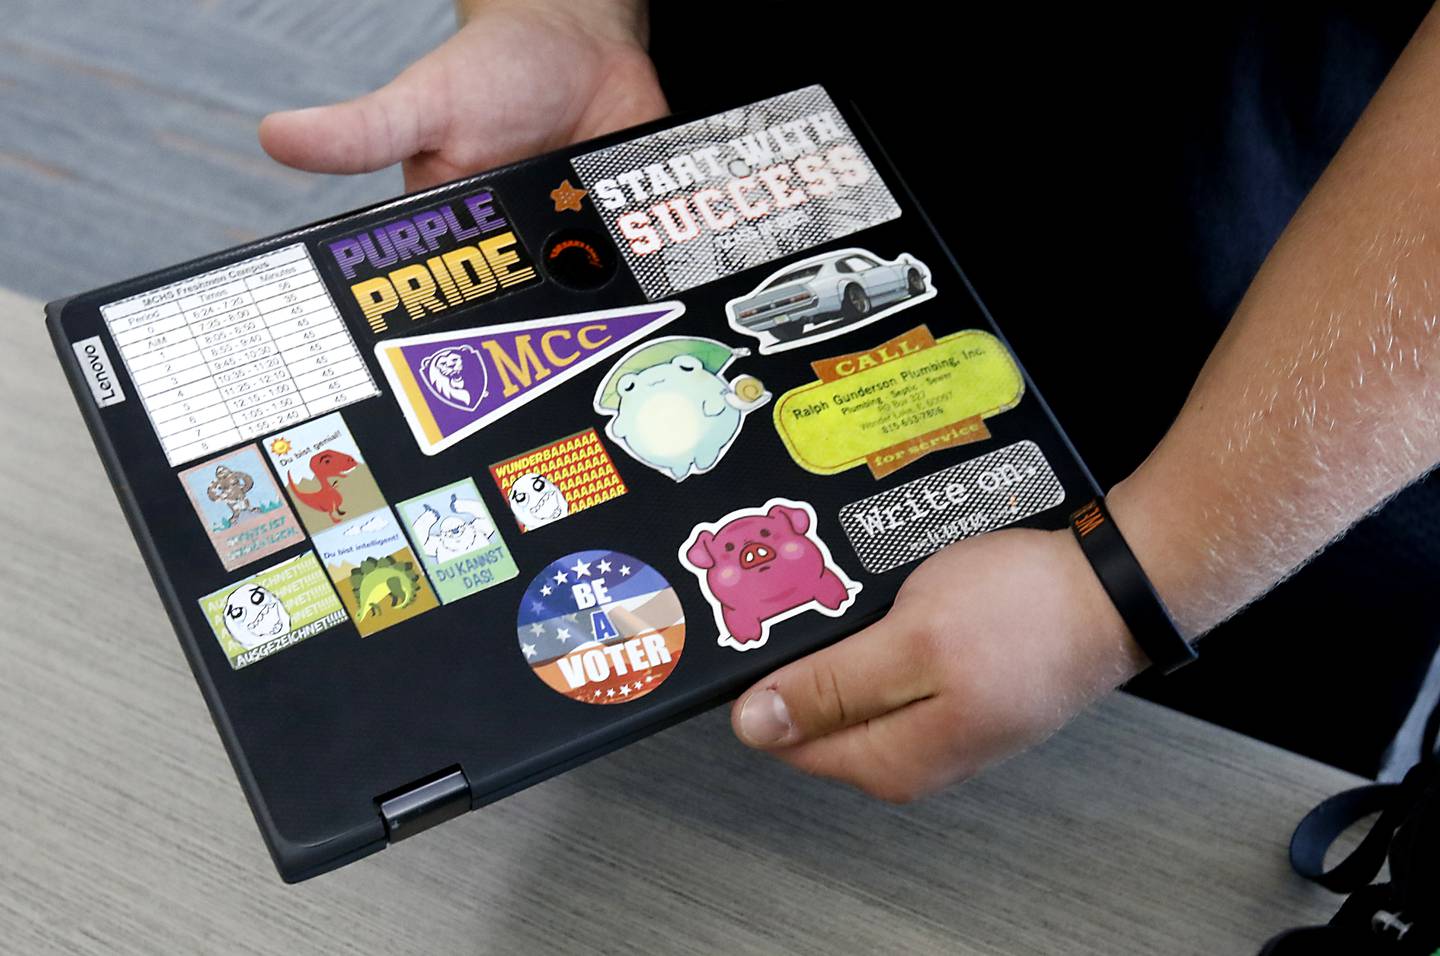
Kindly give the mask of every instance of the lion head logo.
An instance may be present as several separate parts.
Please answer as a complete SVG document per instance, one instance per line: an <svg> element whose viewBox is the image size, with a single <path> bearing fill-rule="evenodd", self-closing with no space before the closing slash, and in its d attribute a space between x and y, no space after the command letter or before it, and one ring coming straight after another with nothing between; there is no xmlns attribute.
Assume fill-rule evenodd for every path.
<svg viewBox="0 0 1440 956"><path fill-rule="evenodd" d="M452 407L466 411L476 411L486 394L487 372L481 355L473 346L463 344L446 347L433 352L420 362L421 378L428 390L440 401Z"/></svg>

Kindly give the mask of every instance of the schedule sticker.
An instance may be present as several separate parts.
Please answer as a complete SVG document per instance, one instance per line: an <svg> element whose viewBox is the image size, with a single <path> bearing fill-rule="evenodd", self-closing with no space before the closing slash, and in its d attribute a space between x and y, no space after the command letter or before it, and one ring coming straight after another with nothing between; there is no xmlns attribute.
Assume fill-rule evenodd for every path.
<svg viewBox="0 0 1440 956"><path fill-rule="evenodd" d="M551 689L574 700L595 704L619 704L648 695L667 679L679 661L685 638L685 616L679 597L661 573L634 556L608 550L586 550L555 559L535 577L524 594L517 618L517 635L520 651L534 673Z"/></svg>
<svg viewBox="0 0 1440 956"><path fill-rule="evenodd" d="M377 394L378 390L303 243L298 243L103 306L100 311L170 463L174 467Z"/></svg>

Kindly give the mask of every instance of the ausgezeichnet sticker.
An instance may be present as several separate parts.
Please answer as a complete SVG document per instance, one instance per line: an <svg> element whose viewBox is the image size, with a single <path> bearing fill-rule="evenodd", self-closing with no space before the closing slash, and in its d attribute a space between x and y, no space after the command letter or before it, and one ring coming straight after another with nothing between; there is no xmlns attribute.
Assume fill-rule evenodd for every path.
<svg viewBox="0 0 1440 956"><path fill-rule="evenodd" d="M575 157L571 162L642 289L650 300L660 299L897 218L901 209L825 90L816 85Z"/></svg>
<svg viewBox="0 0 1440 956"><path fill-rule="evenodd" d="M956 541L1016 522L1061 504L1065 497L1064 489L1038 446L1027 439L844 506L838 518L863 567L871 573L882 573L931 554Z"/></svg>
<svg viewBox="0 0 1440 956"><path fill-rule="evenodd" d="M296 644L345 620L346 613L314 555L306 553L280 563L200 599L201 608L216 638L234 669L240 669Z"/></svg>

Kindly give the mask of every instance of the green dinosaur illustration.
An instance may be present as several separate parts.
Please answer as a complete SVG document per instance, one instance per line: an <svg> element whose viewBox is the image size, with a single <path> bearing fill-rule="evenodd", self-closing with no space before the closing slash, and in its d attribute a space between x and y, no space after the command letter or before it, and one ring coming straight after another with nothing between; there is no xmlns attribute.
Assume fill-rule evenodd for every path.
<svg viewBox="0 0 1440 956"><path fill-rule="evenodd" d="M352 570L349 582L356 601L357 611L362 618L380 615L383 606L398 609L410 605L420 593L419 581L411 562L400 562L389 556L381 558L365 558L360 566Z"/></svg>

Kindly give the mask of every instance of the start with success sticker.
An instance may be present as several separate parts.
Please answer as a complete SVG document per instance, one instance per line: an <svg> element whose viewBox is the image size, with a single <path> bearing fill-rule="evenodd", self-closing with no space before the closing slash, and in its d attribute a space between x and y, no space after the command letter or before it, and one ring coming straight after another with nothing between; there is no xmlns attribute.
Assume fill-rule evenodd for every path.
<svg viewBox="0 0 1440 956"><path fill-rule="evenodd" d="M685 638L685 617L679 597L660 572L631 555L607 550L586 550L555 559L537 575L526 590L518 612L516 633L521 653L533 672L552 689L575 700L596 704L620 703L645 696L664 682L679 661Z"/></svg>

